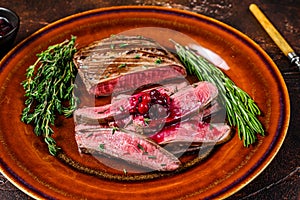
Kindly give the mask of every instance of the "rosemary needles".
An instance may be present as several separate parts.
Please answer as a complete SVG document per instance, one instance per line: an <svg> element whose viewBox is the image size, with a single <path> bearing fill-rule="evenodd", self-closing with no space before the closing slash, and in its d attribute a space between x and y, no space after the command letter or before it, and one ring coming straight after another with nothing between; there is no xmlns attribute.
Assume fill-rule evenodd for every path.
<svg viewBox="0 0 300 200"><path fill-rule="evenodd" d="M240 88L228 77L218 68L204 58L188 48L181 45L173 41L172 41L175 45L176 50L178 55L180 59L185 65L189 73L197 76L200 81L208 81L216 85L219 90L221 96L220 101L225 105L227 118L230 125L237 127L238 134L240 139L243 140L243 144L247 147L252 144L257 140L257 134L264 135L264 130L260 122L257 117L261 114L260 110L251 97L244 91Z"/></svg>
<svg viewBox="0 0 300 200"><path fill-rule="evenodd" d="M37 136L43 136L51 155L55 156L60 149L56 144L56 143L52 136L54 132L51 126L53 127L57 114L63 114L67 117L71 116L76 107L76 102L73 91L75 84L74 84L76 73L76 69L72 60L73 56L76 51L75 42L76 37L72 36L70 40L65 40L64 42L48 47L48 49L38 54L36 62L33 65L29 66L26 72L26 79L21 83L25 91L25 97L27 98L25 102L25 107L23 110L21 120L25 123L34 125L34 131Z"/></svg>

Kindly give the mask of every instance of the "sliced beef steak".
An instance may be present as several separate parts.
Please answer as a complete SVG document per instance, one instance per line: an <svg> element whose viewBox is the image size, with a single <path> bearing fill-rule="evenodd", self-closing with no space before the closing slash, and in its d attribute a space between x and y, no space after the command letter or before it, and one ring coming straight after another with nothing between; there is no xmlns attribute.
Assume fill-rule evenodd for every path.
<svg viewBox="0 0 300 200"><path fill-rule="evenodd" d="M140 86L152 83L161 83L159 82L181 77L186 77L186 72L185 67L178 61L174 55L169 52L163 47L152 39L146 38L139 36L124 36L116 35L93 43L86 47L82 48L75 54L74 59L75 64L78 68L78 72L82 79L89 93L95 94L97 96L107 96L112 94L134 89Z"/></svg>
<svg viewBox="0 0 300 200"><path fill-rule="evenodd" d="M156 143L161 144L166 144L174 142L187 142L196 144L199 143L208 143L217 144L225 142L230 136L231 129L228 125L221 123L207 123L200 121L191 119L193 120L190 120L179 123L164 127L161 131L157 133L150 136Z"/></svg>
<svg viewBox="0 0 300 200"><path fill-rule="evenodd" d="M126 94L121 94L117 96L112 99L111 103L103 106L91 107L86 107L78 108L74 113L74 119L76 124L92 124L105 123L110 122L116 119L121 120L124 118L129 116L129 111L131 107L129 99L135 97L133 98L138 98L142 94L138 92L138 93L130 95ZM143 92L148 91L155 89L161 92L166 94L171 95L177 92L188 85L187 81L181 81L178 82L169 83L143 90Z"/></svg>
<svg viewBox="0 0 300 200"><path fill-rule="evenodd" d="M212 102L217 97L218 93L218 89L212 84L208 82L199 82L192 85L189 85L177 91L170 96L172 100L170 107L170 114L163 119L164 124L171 124L179 121L193 114L197 114L199 112L204 110L206 106ZM130 97L125 96L125 98L121 98L108 105L96 107L85 107L77 109L74 113L74 119L76 124L91 124L106 123L112 121L117 120L117 123L125 118L131 117L127 120L124 121L130 121L132 117L130 116L129 111L131 109L131 105L129 99ZM156 123L161 123L162 119L154 119L150 125L156 127L159 125ZM137 93L136 96L140 96Z"/></svg>
<svg viewBox="0 0 300 200"><path fill-rule="evenodd" d="M171 124L180 120L182 120L189 116L193 114L196 114L203 111L211 102L217 98L218 94L218 90L216 86L209 82L204 81L202 82L198 82L192 85L190 85L179 91L173 95L172 96L173 100L171 104L170 115L166 118L165 123L167 124Z"/></svg>
<svg viewBox="0 0 300 200"><path fill-rule="evenodd" d="M83 129L77 130L75 137L80 151L85 153L98 154L102 154L125 160L131 163L148 168L159 171L169 171L176 170L181 164L177 157L176 157L157 144L146 138L141 135L137 134L133 132L126 131L126 132L119 130L115 131L111 128L101 128L93 127L93 129L90 125L88 129Z"/></svg>

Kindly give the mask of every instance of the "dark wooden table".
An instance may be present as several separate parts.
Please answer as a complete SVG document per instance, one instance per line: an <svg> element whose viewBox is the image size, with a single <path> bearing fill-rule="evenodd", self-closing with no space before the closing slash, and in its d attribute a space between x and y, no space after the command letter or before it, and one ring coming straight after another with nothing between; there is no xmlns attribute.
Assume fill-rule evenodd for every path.
<svg viewBox="0 0 300 200"><path fill-rule="evenodd" d="M9 8L17 12L21 20L20 28L15 45L39 29L54 21L72 14L96 8L123 5L153 5L171 7L188 10L209 16L226 23L246 34L261 46L270 56L275 62L283 75L289 91L291 104L291 117L289 129L285 140L280 150L274 159L262 173L244 188L227 199L287 199L292 200L300 199L300 147L300 83L300 73L296 67L291 65L285 56L273 42L250 13L248 8L251 3L256 3L264 12L292 46L296 52L300 53L300 0L266 0L262 1L256 0L206 0L202 1L198 0L163 0L159 1L149 0L144 1L138 0L81 0L83 1L71 0L64 1L38 0L0 0L0 6ZM27 199L32 199L19 190L0 174L0 199L6 200Z"/></svg>

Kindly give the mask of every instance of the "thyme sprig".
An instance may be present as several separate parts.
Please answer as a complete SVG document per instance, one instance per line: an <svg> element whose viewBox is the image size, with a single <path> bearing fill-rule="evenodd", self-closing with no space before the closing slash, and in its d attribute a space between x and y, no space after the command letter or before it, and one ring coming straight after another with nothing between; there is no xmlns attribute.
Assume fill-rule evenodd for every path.
<svg viewBox="0 0 300 200"><path fill-rule="evenodd" d="M77 102L73 90L75 86L74 82L76 74L76 69L72 60L73 56L76 51L75 42L76 37L72 36L70 40L65 40L64 42L48 47L48 49L38 54L37 55L37 59L35 63L27 68L26 75L26 79L21 84L25 91L25 107L22 113L21 119L24 123L28 124L32 123L34 126L34 131L37 136L43 136L45 142L48 146L49 151L51 155L55 156L60 149L56 144L56 143L52 136L54 132L51 126L53 127L57 114L63 114L67 117L71 116L76 107Z"/></svg>
<svg viewBox="0 0 300 200"><path fill-rule="evenodd" d="M220 95L220 101L225 105L227 118L230 125L237 127L239 138L243 140L243 144L247 147L252 144L257 140L257 134L264 135L264 130L262 125L258 119L257 116L261 115L261 111L252 98L244 91L240 88L228 77L218 68L211 63L203 57L197 54L193 51L187 47L185 47L173 41L172 41L175 45L176 50L178 55L180 59L186 66L189 73L197 76L200 81L208 81L216 85L219 91Z"/></svg>

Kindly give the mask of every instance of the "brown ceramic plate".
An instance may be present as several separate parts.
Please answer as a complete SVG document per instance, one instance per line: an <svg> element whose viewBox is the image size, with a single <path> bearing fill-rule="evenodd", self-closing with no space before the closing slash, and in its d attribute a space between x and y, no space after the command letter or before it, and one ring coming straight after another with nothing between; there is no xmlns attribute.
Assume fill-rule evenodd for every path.
<svg viewBox="0 0 300 200"><path fill-rule="evenodd" d="M93 10L68 17L49 25L35 33L21 43L8 54L1 62L0 88L1 109L0 134L1 172L18 187L26 193L35 198L60 199L127 199L131 198L140 199L186 199L223 198L229 196L243 187L263 171L275 156L284 140L288 127L290 112L289 98L286 86L282 77L276 66L264 51L250 39L233 28L213 19L200 15L184 11L157 7L116 7L105 9ZM228 142L218 147L208 158L185 171L161 178L139 181L123 181L111 180L95 175L87 174L75 169L58 158L50 156L45 145L40 138L34 135L32 127L24 124L20 120L20 115L24 106L24 92L20 84L24 77L26 68L36 60L36 54L46 49L49 45L61 42L73 35L77 36L78 47L84 46L95 40L125 31L144 27L158 27L176 31L185 35L220 55L230 67L226 74L253 97L264 114L260 118L265 128L267 137L259 137L258 143L246 149L236 135ZM62 148L67 156L81 165L97 170L97 165L93 158L79 155L74 138L74 127L73 120L59 118L59 125L55 129L55 139ZM181 36L167 31L163 33L151 33L158 41L164 43L169 38L182 41Z"/></svg>

